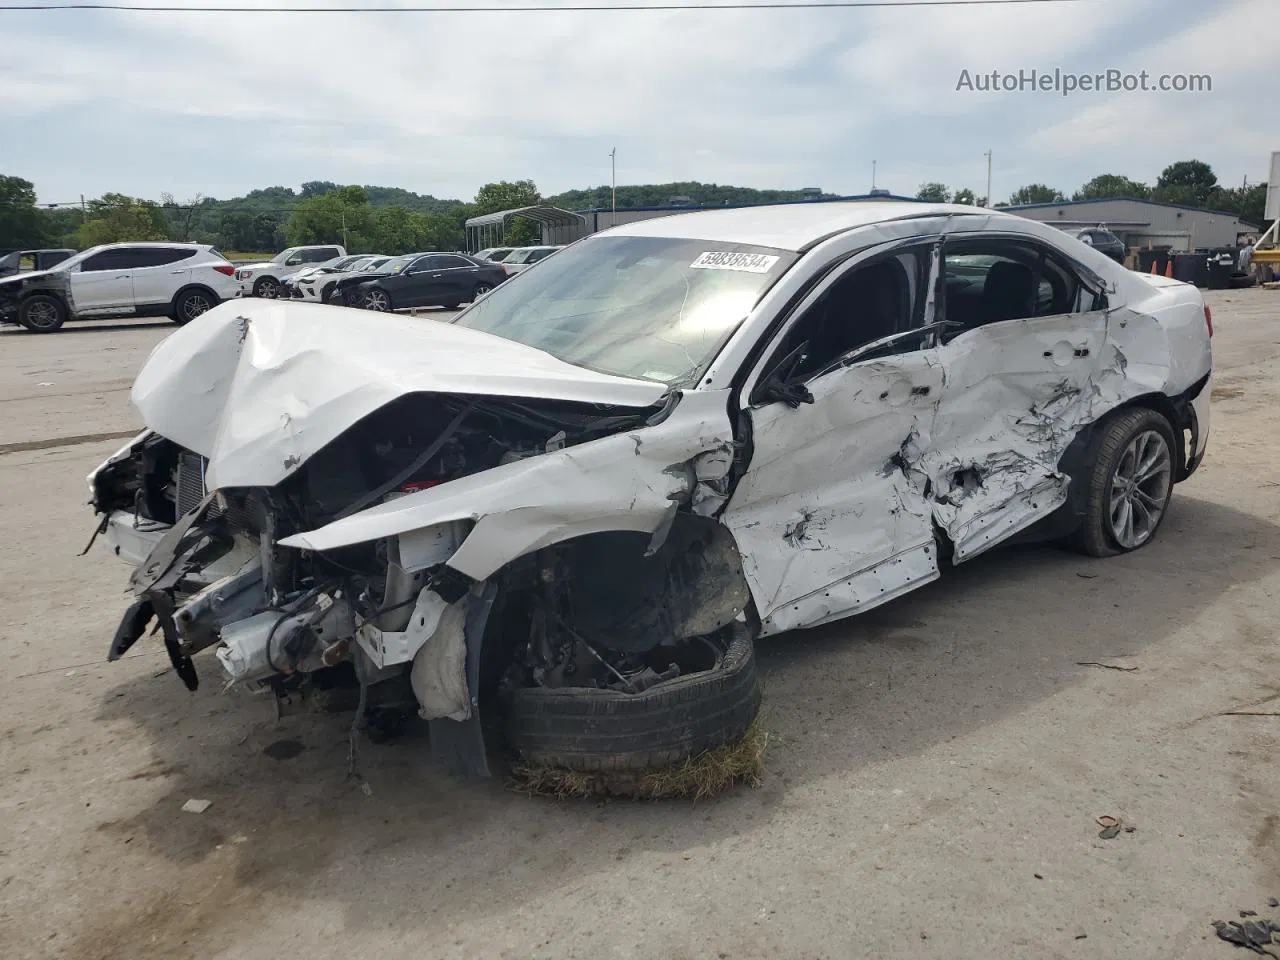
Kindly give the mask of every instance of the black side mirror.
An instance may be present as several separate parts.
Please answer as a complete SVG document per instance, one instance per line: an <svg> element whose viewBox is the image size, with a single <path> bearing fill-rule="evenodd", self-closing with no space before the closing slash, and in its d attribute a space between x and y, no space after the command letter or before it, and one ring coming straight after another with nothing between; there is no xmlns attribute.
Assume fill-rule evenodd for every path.
<svg viewBox="0 0 1280 960"><path fill-rule="evenodd" d="M814 403L814 396L803 383L791 379L796 368L805 357L809 348L809 341L804 341L785 356L759 384L753 393L752 402L757 403L783 402L793 409L804 403Z"/></svg>

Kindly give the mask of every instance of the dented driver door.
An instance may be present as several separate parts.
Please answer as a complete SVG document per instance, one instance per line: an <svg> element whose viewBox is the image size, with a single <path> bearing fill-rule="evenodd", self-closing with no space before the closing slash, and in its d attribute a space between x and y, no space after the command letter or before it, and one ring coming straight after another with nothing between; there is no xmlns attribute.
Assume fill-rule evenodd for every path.
<svg viewBox="0 0 1280 960"><path fill-rule="evenodd" d="M744 570L765 634L812 626L871 608L939 576L926 475L914 466L930 445L935 403L943 384L943 373L924 320L931 265L929 246L864 260L829 280L813 294L771 348L772 359L760 365L757 384L744 393L742 415L750 424L750 461L722 517L739 544ZM811 368L809 374L790 378L789 398L768 400L768 372L795 355ZM841 325L849 324L852 361L824 369L832 352L839 358ZM866 341L872 355L857 360L859 339Z"/></svg>
<svg viewBox="0 0 1280 960"><path fill-rule="evenodd" d="M952 561L964 561L1019 533L1066 502L1069 479L1058 470L1059 460L1086 419L1091 390L1105 352L1107 314L1103 295L1061 252L1027 238L982 236L949 238L944 249L945 317L953 326L938 354L947 372L934 423L934 443L921 467L929 473L937 522L953 545Z"/></svg>

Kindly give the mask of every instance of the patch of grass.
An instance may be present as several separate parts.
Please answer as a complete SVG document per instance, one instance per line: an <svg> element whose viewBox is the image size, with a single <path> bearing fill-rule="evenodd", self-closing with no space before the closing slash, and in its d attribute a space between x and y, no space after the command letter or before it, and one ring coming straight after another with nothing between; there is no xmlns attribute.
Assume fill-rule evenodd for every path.
<svg viewBox="0 0 1280 960"><path fill-rule="evenodd" d="M510 783L511 789L533 796L544 796L563 799L615 797L650 800L673 799L703 800L719 795L738 785L759 786L764 772L764 756L769 737L754 721L739 740L669 766L642 771L608 772L584 772L537 764L518 764L513 768Z"/></svg>

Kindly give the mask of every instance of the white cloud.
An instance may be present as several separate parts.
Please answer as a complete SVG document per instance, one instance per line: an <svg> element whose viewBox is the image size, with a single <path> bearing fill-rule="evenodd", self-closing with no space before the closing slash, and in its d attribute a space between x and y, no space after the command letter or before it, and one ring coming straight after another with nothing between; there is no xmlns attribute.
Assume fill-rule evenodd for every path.
<svg viewBox="0 0 1280 960"><path fill-rule="evenodd" d="M1223 151L1258 148L1262 124L1241 110L1184 118L1173 103L1137 107L1133 98L1067 101L1018 95L956 93L959 70L1095 69L1100 49L1120 50L1157 68L1164 61L1230 74L1245 38L1253 51L1273 0L1239 0L1197 31L1148 45L1144 16L1162 16L1169 3L1140 3L858 11L320 15L240 14L71 14L62 20L5 14L6 50L0 62L0 122L39 130L6 163L24 165L42 193L118 188L143 194L212 192L211 178L234 189L311 179L393 184L449 196L468 196L487 179L531 176L547 191L608 182L608 148L618 146L621 183L691 179L750 185L862 190L869 184L871 159L880 159L880 184L908 192L925 179L981 187L986 172L980 153L991 145L1001 159L1001 177L1091 176L1095 171L1176 159L1204 142L1202 123L1211 121ZM94 152L82 154L72 178L66 149L77 133L57 123L71 111L100 123ZM1146 117L1160 128L1135 138ZM186 139L164 140L176 126ZM237 0L264 6L275 0Z"/></svg>

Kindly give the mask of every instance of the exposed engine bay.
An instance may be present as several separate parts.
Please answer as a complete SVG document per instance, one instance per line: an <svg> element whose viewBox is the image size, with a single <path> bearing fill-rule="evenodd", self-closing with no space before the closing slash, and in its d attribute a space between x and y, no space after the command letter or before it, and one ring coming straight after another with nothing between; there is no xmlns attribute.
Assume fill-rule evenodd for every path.
<svg viewBox="0 0 1280 960"><path fill-rule="evenodd" d="M750 600L735 543L725 526L690 509L699 483L691 466L659 534L612 530L590 533L528 552L483 582L445 565L467 538L475 520L460 519L327 550L283 548L282 540L468 477L659 422L676 401L641 409L555 400L410 393L378 409L332 440L276 486L206 489L206 458L154 433L145 433L92 474L93 504L116 554L139 560L130 584L136 596L112 642L109 659L119 659L153 623L181 680L193 691L200 681L192 656L213 646L225 681L287 697L312 687L358 686L362 705L373 686L395 691L425 719L462 724L477 720L480 696L500 698L517 689L577 687L634 693L718 663L728 643L728 629ZM462 750L431 733L461 770L479 767L475 749Z"/></svg>

